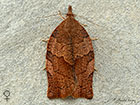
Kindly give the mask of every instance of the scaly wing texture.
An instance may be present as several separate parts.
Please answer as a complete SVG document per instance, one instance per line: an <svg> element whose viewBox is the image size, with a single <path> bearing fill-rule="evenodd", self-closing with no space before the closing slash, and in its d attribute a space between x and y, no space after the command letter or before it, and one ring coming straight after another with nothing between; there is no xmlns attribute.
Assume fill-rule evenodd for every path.
<svg viewBox="0 0 140 105"><path fill-rule="evenodd" d="M73 69L71 65L73 63L71 55L71 48L69 44L68 38L67 37L67 33L64 29L65 21L63 21L54 31L51 36L48 43L47 48L46 61L46 65L48 80L48 89L47 96L50 98L67 98L65 97L70 96L73 90L75 85L74 80Z"/></svg>
<svg viewBox="0 0 140 105"><path fill-rule="evenodd" d="M47 47L46 61L46 65L48 80L48 90L47 94L49 98L65 98L69 96L76 98L82 97L87 98L89 99L93 97L92 84L92 80L94 69L94 56L92 44L91 40L85 29L79 24L79 22L74 19L69 17L65 20L55 29L50 38Z"/></svg>
<svg viewBox="0 0 140 105"><path fill-rule="evenodd" d="M91 99L93 97L92 82L93 75L94 69L94 55L92 43L90 38L88 34L84 28L79 24L79 22L74 19L73 21L75 21L72 23L75 23L73 27L76 27L72 29L71 33L73 38L72 37L73 41L73 48L75 64L74 66L75 68L75 74L76 78L74 92L73 90L72 96L75 98L83 97L84 98Z"/></svg>

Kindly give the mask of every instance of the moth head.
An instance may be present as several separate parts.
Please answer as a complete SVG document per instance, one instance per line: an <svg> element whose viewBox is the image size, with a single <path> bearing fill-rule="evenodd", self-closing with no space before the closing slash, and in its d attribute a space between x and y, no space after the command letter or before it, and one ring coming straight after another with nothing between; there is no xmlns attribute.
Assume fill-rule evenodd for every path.
<svg viewBox="0 0 140 105"><path fill-rule="evenodd" d="M72 12L72 6L70 4L68 8L68 13L65 15L68 17L75 17L75 16Z"/></svg>

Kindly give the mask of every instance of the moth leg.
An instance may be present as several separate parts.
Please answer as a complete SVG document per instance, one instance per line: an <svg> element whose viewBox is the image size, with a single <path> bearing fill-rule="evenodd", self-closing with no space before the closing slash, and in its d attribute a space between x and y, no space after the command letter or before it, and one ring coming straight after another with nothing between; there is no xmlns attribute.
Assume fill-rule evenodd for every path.
<svg viewBox="0 0 140 105"><path fill-rule="evenodd" d="M58 11L58 14L64 21L65 19L62 15L61 11Z"/></svg>
<svg viewBox="0 0 140 105"><path fill-rule="evenodd" d="M45 39L47 40L43 39L42 41L47 43L49 39Z"/></svg>
<svg viewBox="0 0 140 105"><path fill-rule="evenodd" d="M104 77L100 74L98 70L96 68L94 69L98 75L101 79L101 80L106 81Z"/></svg>
<svg viewBox="0 0 140 105"><path fill-rule="evenodd" d="M94 68L94 72L95 70L100 77L101 75L98 70L99 69Z"/></svg>
<svg viewBox="0 0 140 105"><path fill-rule="evenodd" d="M98 72L99 71L95 68L94 67L94 71Z"/></svg>
<svg viewBox="0 0 140 105"><path fill-rule="evenodd" d="M87 27L87 25L85 24L81 24L82 26Z"/></svg>
<svg viewBox="0 0 140 105"><path fill-rule="evenodd" d="M92 41L97 40L99 39L97 38L91 38Z"/></svg>
<svg viewBox="0 0 140 105"><path fill-rule="evenodd" d="M46 70L46 66L45 68L42 70Z"/></svg>

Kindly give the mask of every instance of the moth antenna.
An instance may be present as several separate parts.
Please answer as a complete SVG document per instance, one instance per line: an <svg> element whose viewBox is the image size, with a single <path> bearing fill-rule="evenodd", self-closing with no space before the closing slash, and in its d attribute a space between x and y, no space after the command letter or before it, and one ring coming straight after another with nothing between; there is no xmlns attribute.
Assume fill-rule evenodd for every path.
<svg viewBox="0 0 140 105"><path fill-rule="evenodd" d="M46 18L59 15L60 14L53 14L51 15L39 17L36 18Z"/></svg>
<svg viewBox="0 0 140 105"><path fill-rule="evenodd" d="M84 19L90 23L91 23L97 27L99 27L109 30L114 30L112 28L108 28L95 23L90 20L89 20L86 18L82 16L78 15L77 16Z"/></svg>

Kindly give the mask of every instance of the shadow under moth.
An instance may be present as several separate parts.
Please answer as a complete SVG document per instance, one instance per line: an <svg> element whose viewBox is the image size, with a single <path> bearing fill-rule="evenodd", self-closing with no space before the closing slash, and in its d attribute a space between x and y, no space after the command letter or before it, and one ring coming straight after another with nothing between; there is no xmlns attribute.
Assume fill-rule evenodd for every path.
<svg viewBox="0 0 140 105"><path fill-rule="evenodd" d="M66 14L66 18L60 23L52 33L48 41L47 47L46 60L46 68L48 80L48 87L47 94L48 98L52 99L57 98L65 98L69 96L71 96L74 98L84 98L91 99L93 96L92 83L94 68L94 54L93 49L92 42L87 32L86 31L80 23L74 18L75 16L72 12L72 8L70 5L68 8L68 13Z"/></svg>

